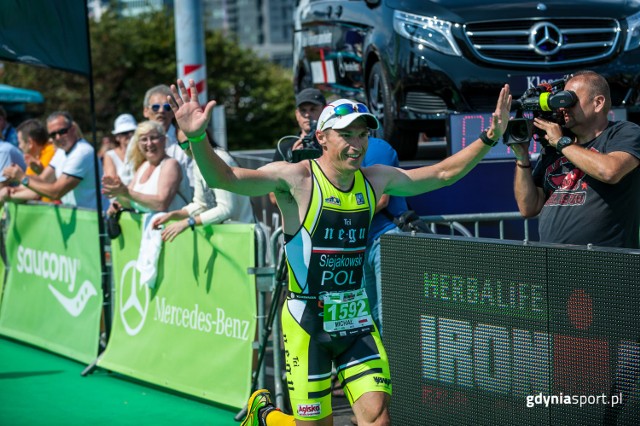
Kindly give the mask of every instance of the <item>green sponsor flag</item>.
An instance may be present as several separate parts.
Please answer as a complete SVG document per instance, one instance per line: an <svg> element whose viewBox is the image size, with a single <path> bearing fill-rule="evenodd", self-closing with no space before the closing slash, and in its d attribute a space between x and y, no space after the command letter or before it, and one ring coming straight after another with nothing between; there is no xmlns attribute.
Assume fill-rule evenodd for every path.
<svg viewBox="0 0 640 426"><path fill-rule="evenodd" d="M0 314L0 333L35 345L86 363L93 361L97 355L99 334L99 325L103 299L102 294L97 216L95 212L49 205L24 205L9 203L10 217L6 244L7 250L8 272Z"/></svg>
<svg viewBox="0 0 640 426"><path fill-rule="evenodd" d="M113 276L116 289L114 300L114 320L107 348L100 358L98 365L148 382L233 407L242 407L249 395L256 323L256 299L255 276L247 274L247 269L255 265L254 225L217 225L184 232L171 243L164 243L157 264L157 280L153 289L142 283L136 266L142 234L142 216L123 214L120 220L123 235L112 243Z"/></svg>

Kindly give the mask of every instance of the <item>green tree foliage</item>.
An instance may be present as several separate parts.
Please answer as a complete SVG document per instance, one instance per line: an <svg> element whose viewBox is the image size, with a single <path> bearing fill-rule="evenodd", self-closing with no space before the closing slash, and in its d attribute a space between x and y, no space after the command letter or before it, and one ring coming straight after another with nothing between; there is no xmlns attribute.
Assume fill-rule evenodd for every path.
<svg viewBox="0 0 640 426"><path fill-rule="evenodd" d="M144 95L147 89L158 84L173 84L176 78L176 52L173 14L160 12L137 17L118 17L114 12L107 12L99 22L90 22L91 48L95 106L95 126L98 139L111 131L113 121L118 114L130 112L139 120L143 120L142 112ZM281 136L295 132L294 101L291 72L260 57L250 50L241 48L237 43L217 32L206 32L205 39L208 97L217 101L218 105L225 105L229 149L272 148ZM44 116L55 110L68 110L91 140L92 119L90 104L90 85L86 78L60 71L10 63L5 63L4 83L40 91L45 98Z"/></svg>

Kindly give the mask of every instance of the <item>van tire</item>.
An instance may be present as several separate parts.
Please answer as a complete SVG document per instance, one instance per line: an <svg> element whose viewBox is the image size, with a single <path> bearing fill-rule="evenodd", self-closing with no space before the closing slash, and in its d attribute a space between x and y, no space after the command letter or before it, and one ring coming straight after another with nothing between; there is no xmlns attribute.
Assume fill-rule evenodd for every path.
<svg viewBox="0 0 640 426"><path fill-rule="evenodd" d="M394 147L398 154L399 159L404 160L410 160L414 159L417 152L418 144L418 131L411 129L403 129L398 126L394 119L396 106L386 77L385 76L380 62L376 62L371 68L367 82L367 102L372 114L376 116L380 123L382 128L376 132L376 136L384 139Z"/></svg>

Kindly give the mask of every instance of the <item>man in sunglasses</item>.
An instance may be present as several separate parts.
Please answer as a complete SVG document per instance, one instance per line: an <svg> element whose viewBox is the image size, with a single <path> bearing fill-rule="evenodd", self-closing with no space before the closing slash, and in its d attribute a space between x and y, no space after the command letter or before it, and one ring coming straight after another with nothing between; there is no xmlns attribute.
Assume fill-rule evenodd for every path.
<svg viewBox="0 0 640 426"><path fill-rule="evenodd" d="M274 191L282 214L289 279L289 292L282 310L282 326L285 345L288 384L293 416L286 415L274 408L267 390L256 390L248 401L248 415L241 425L332 425L331 370L333 361L359 424L390 425L388 408L391 392L391 381L387 356L369 310L366 294L362 288L363 264L369 226L375 210L376 200L382 195L412 196L450 185L463 177L483 158L502 136L508 123L511 98L507 84L501 90L490 127L463 150L437 164L407 170L381 165L360 168L368 145L369 131L379 127L378 121L363 105L345 98L327 105L319 118L316 136L323 152L321 157L296 163L278 162L268 164L256 170L229 167L210 149L205 132L215 103L211 101L203 107L199 104L194 80L190 80L188 89L180 79L172 88L172 102L178 124L190 141L194 157L208 185L249 196L260 196Z"/></svg>
<svg viewBox="0 0 640 426"><path fill-rule="evenodd" d="M158 122L164 126L166 136L165 151L171 157L176 159L183 169L183 175L188 178L190 187L194 188L194 182L192 166L192 161L179 146L176 134L176 129L173 124L174 114L170 106L167 101L167 96L171 95L170 88L166 85L162 84L150 88L145 94L143 106L143 116L149 120Z"/></svg>
<svg viewBox="0 0 640 426"><path fill-rule="evenodd" d="M21 187L12 194L12 201L33 199L41 196L56 200L66 205L93 209L97 209L95 179L94 148L85 140L79 137L77 129L70 114L63 111L56 111L47 118L47 129L49 138L57 148L51 161L39 175L28 176L21 168L14 165L3 169L3 175L14 182L20 183Z"/></svg>

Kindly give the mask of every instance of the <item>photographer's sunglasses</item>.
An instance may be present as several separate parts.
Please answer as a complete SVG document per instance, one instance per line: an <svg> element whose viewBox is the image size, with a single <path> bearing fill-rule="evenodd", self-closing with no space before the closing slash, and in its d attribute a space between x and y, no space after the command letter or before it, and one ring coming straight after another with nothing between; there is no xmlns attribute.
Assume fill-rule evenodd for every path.
<svg viewBox="0 0 640 426"><path fill-rule="evenodd" d="M166 103L162 104L154 104L150 105L150 109L151 108L153 112L159 112L160 108L163 108L164 112L169 112L171 109L171 107L169 103Z"/></svg>
<svg viewBox="0 0 640 426"><path fill-rule="evenodd" d="M369 113L367 106L361 103L356 103L352 104L350 103L346 103L333 107L333 114L329 116L326 120L319 125L318 128L322 128L324 124L332 118L336 116L340 117L348 115L354 113Z"/></svg>

